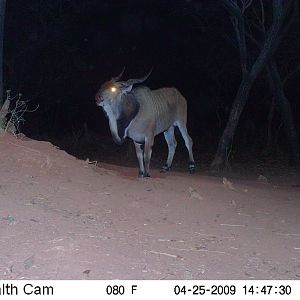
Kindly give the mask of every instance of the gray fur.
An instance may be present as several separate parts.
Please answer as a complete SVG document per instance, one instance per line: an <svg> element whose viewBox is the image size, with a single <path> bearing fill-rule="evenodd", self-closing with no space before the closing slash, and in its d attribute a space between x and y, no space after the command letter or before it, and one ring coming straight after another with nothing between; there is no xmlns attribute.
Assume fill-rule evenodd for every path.
<svg viewBox="0 0 300 300"><path fill-rule="evenodd" d="M139 175L146 177L150 176L149 170L153 143L155 136L163 132L168 145L169 152L166 164L161 169L162 172L169 170L171 166L177 143L174 134L174 126L178 127L183 137L189 153L189 159L190 163L189 168L190 172L193 172L195 167L192 149L193 142L188 133L186 128L187 114L187 105L186 100L176 88L161 88L156 90L152 90L147 87L137 87L133 89L133 85L144 81L150 74L141 79L131 79L126 82L118 81L114 78L110 81L103 84L96 95L96 104L102 107L108 117L110 129L115 142L122 143L126 137L131 138L134 142L139 163Z"/></svg>

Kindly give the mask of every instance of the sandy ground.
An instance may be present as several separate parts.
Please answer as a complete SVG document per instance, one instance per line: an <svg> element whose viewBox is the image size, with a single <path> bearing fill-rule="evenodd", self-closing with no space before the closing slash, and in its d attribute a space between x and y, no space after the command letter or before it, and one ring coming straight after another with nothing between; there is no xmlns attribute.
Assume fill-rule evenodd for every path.
<svg viewBox="0 0 300 300"><path fill-rule="evenodd" d="M156 170L152 170L152 177L148 179L137 179L137 169L103 164L94 164L78 160L48 143L25 139L17 139L8 135L0 138L0 279L300 279L300 176L274 180L263 178L259 180L223 178L200 174L175 173L161 174Z"/></svg>

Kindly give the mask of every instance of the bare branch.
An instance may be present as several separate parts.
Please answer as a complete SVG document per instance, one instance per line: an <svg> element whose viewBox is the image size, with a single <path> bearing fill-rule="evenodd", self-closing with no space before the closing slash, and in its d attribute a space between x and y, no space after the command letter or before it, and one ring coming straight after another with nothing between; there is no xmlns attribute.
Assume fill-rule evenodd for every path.
<svg viewBox="0 0 300 300"><path fill-rule="evenodd" d="M253 1L254 0L241 0L242 4L242 14L244 14L244 12L248 9L246 8L250 7Z"/></svg>
<svg viewBox="0 0 300 300"><path fill-rule="evenodd" d="M260 0L261 14L261 23L262 29L264 33L266 32L265 23L265 12L264 7L263 0Z"/></svg>
<svg viewBox="0 0 300 300"><path fill-rule="evenodd" d="M300 71L300 63L293 69L295 70L290 71L283 80L283 84L284 84L297 73Z"/></svg>
<svg viewBox="0 0 300 300"><path fill-rule="evenodd" d="M241 13L241 11L236 2L237 1L227 0L222 0L225 7L228 12L232 15L237 16L235 17L240 17Z"/></svg>
<svg viewBox="0 0 300 300"><path fill-rule="evenodd" d="M15 103L14 108L9 108L9 105L5 117L9 115L10 115L9 119L7 121L4 129L4 133L8 131L15 133L20 131L20 125L24 123L25 121L24 114L30 112L28 113L35 112L38 108L38 104L35 109L30 110L28 107L28 101L21 100L22 95L23 94L19 93L14 96L11 96L11 92L9 89L7 92L6 100L5 102L9 103L8 105L13 102Z"/></svg>
<svg viewBox="0 0 300 300"><path fill-rule="evenodd" d="M225 7L232 16L231 19L236 34L239 47L240 55L240 62L243 76L246 76L248 73L248 58L246 41L245 36L245 20L242 11L237 4L236 1L230 0L223 0ZM253 2L252 1L244 0L248 3L246 4L249 5Z"/></svg>

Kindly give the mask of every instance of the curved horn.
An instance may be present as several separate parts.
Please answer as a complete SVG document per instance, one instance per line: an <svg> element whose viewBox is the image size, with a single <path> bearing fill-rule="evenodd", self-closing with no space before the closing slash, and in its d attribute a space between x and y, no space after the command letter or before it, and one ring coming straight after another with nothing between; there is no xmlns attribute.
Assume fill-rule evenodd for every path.
<svg viewBox="0 0 300 300"><path fill-rule="evenodd" d="M150 75L152 72L152 68L144 77L136 79L129 79L128 82L127 80L125 84L129 86L130 85L136 84L137 83L141 83L145 81Z"/></svg>
<svg viewBox="0 0 300 300"><path fill-rule="evenodd" d="M125 66L124 66L121 72L118 76L114 77L112 77L112 81L116 81L115 82L119 80L122 76L125 70Z"/></svg>

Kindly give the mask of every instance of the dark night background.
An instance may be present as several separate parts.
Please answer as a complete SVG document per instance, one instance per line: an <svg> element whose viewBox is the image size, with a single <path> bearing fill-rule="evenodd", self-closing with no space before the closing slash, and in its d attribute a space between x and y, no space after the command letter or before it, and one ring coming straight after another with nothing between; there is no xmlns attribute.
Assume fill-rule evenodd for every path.
<svg viewBox="0 0 300 300"><path fill-rule="evenodd" d="M227 121L232 103L241 80L241 68L235 34L228 13L219 1L191 1L177 0L153 1L124 0L98 1L94 0L80 1L55 0L49 1L27 0L8 0L5 17L4 64L5 88L21 94L24 100L30 100L29 107L34 108L39 105L37 110L24 116L26 120L20 130L32 138L49 140L73 153L82 157L90 155L90 149L100 149L102 144L112 143L107 121L101 110L95 106L94 96L102 83L119 73L126 65L125 79L143 76L153 67L153 72L145 84L154 89L166 86L176 86L188 100L188 128L194 140L196 156L201 159L205 152L212 159ZM232 154L252 153L254 157L262 154L266 148L268 118L272 97L263 71L256 80L245 108L242 114L234 140ZM300 106L299 102L300 88L299 79L300 73L296 66L300 64L300 24L298 15L290 27L275 54L281 77L284 81L284 90L292 108L295 124L299 134ZM279 152L284 155L288 152L279 111L275 109L272 125L273 139L272 155ZM253 46L250 60L258 54ZM266 13L266 22L270 18L271 8ZM89 142L83 138L86 133L90 136ZM254 1L253 6L258 5L259 1Z"/></svg>

